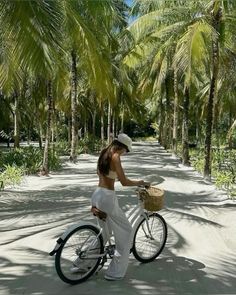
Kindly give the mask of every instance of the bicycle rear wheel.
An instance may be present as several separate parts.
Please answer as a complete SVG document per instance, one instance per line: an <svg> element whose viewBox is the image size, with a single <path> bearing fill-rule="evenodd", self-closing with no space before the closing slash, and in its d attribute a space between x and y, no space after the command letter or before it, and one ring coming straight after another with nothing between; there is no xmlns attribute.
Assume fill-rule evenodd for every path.
<svg viewBox="0 0 236 295"><path fill-rule="evenodd" d="M145 263L153 261L162 251L165 245L167 238L167 226L165 221L163 217L157 213L152 213L154 214L149 215L141 221L137 227L136 231L134 235L133 246L132 251L135 258L139 261Z"/></svg>
<svg viewBox="0 0 236 295"><path fill-rule="evenodd" d="M101 256L104 252L103 239L101 234L99 235L99 230L97 227L90 225L83 225L78 227L70 233L68 235L64 240L61 246L56 254L55 261L55 265L57 273L62 280L67 283L72 284L77 284L82 282L86 280L95 272L99 265L102 258Z"/></svg>

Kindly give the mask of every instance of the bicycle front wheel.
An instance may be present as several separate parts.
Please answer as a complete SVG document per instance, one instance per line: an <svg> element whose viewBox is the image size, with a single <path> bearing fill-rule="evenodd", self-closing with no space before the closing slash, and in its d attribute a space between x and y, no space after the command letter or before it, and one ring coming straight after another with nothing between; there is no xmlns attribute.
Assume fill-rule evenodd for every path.
<svg viewBox="0 0 236 295"><path fill-rule="evenodd" d="M139 261L145 263L153 261L162 251L165 245L167 238L167 226L165 221L163 217L157 213L154 213L146 216L139 224L134 235L133 246L132 250L135 258Z"/></svg>
<svg viewBox="0 0 236 295"><path fill-rule="evenodd" d="M55 265L57 273L62 280L67 283L72 284L77 284L82 282L89 278L96 270L98 267L102 258L102 254L104 253L103 239L101 233L99 236L99 230L97 227L90 225L84 225L78 227L71 232L65 239L56 254L55 261Z"/></svg>

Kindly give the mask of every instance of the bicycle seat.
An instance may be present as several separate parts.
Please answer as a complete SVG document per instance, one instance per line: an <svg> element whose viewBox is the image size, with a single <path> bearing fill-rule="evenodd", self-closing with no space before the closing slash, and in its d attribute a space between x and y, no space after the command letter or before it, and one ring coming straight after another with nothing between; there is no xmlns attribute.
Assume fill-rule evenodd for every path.
<svg viewBox="0 0 236 295"><path fill-rule="evenodd" d="M100 219L104 221L106 220L107 214L96 207L94 206L92 206L91 209L92 214Z"/></svg>

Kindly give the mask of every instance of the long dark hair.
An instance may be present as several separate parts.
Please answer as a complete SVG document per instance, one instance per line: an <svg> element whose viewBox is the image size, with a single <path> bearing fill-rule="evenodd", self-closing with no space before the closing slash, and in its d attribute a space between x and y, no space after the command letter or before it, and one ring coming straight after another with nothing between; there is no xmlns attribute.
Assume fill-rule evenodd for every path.
<svg viewBox="0 0 236 295"><path fill-rule="evenodd" d="M98 171L103 175L108 175L109 173L111 160L112 156L112 152L111 149L113 149L113 151L117 151L119 150L126 149L127 152L128 150L127 146L117 140L113 140L111 144L107 147L102 150L99 157L97 167Z"/></svg>

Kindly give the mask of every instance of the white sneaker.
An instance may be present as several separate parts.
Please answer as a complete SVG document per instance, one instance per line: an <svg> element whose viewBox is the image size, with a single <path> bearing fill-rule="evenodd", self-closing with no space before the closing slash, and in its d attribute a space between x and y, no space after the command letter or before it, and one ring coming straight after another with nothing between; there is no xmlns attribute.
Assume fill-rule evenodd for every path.
<svg viewBox="0 0 236 295"><path fill-rule="evenodd" d="M73 266L76 267L78 267L79 268L81 264L81 258L77 257L73 262Z"/></svg>
<svg viewBox="0 0 236 295"><path fill-rule="evenodd" d="M91 270L91 262L86 261L81 259L79 257L73 262L73 266L70 268L70 272L73 273L85 273L89 271L90 268Z"/></svg>
<svg viewBox="0 0 236 295"><path fill-rule="evenodd" d="M123 279L123 277L115 277L107 275L105 275L104 278L109 281L118 281Z"/></svg>
<svg viewBox="0 0 236 295"><path fill-rule="evenodd" d="M87 273L89 271L89 267L87 268L83 267L79 267L73 266L75 267L71 267L70 271L72 274L81 273Z"/></svg>

